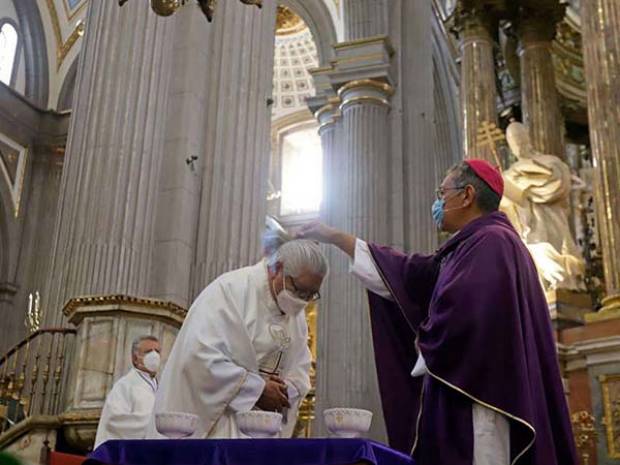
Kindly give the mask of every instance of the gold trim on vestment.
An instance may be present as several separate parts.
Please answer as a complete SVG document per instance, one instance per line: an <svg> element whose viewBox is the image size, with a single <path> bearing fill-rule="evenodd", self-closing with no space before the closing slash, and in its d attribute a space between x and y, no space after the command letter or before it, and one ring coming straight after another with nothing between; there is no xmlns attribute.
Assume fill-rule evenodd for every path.
<svg viewBox="0 0 620 465"><path fill-rule="evenodd" d="M528 422L499 408L478 399L464 390L431 372L427 364L426 369L429 375L434 378L460 393L466 396L475 402L485 407L495 411L525 425L532 431L533 437L531 441L515 458L510 464L513 465L531 448L535 441L536 437L536 429ZM387 281L381 269L377 264L371 250L369 254L373 261L374 265L389 291L394 299L394 301L399 308L405 319L416 335L415 345L419 357L421 354L418 344L418 333L412 326L406 316L403 309L396 296L393 290ZM418 429L422 414L422 404L420 404L420 410L418 414L418 420L416 426L416 434L414 444L411 453L413 455L417 445L419 435ZM423 400L424 388L423 384L420 399ZM430 316L430 307L429 314Z"/></svg>
<svg viewBox="0 0 620 465"><path fill-rule="evenodd" d="M206 439L208 438L223 415L226 409L230 404L235 397L237 396L246 380L250 371L246 370L242 378L236 387L234 393L231 397L229 401L225 404L221 411L217 416L210 428L206 433L205 438Z"/></svg>
<svg viewBox="0 0 620 465"><path fill-rule="evenodd" d="M536 429L528 422L499 408L478 399L464 390L431 372L427 364L427 371L429 375L460 393L468 397L475 402L487 408L497 412L523 424L531 430L533 434L533 437L531 441L515 458L510 464L513 465L518 461L518 459L530 449L534 443L536 438Z"/></svg>
<svg viewBox="0 0 620 465"><path fill-rule="evenodd" d="M416 336L416 340L415 344L418 351L418 357L420 353L417 345L418 333L411 324L406 316L402 306L399 302L394 291L385 277L382 270L378 265L373 254L369 248L369 255L384 284L392 296L395 304L396 304L405 320L410 328ZM422 403L424 395L424 380L422 384L420 396L420 402L418 416L416 423L416 428L414 440L410 455L413 455L417 446L419 435L418 429L421 419L423 407ZM373 340L373 349L374 347L374 338ZM371 336L372 334L372 328L371 330Z"/></svg>

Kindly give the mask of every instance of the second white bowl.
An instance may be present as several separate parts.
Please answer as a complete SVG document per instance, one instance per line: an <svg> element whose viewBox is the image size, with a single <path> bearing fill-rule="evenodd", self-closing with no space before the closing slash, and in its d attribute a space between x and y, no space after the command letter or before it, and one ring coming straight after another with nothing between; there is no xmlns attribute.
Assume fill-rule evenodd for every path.
<svg viewBox="0 0 620 465"><path fill-rule="evenodd" d="M253 438L272 438L279 434L281 430L282 417L281 413L256 410L245 412L241 412L236 414L237 423L242 433Z"/></svg>
<svg viewBox="0 0 620 465"><path fill-rule="evenodd" d="M157 431L166 437L176 439L186 437L191 435L196 431L200 419L198 416L193 414L180 412L161 412L155 414L155 423Z"/></svg>
<svg viewBox="0 0 620 465"><path fill-rule="evenodd" d="M371 425L373 413L367 410L350 408L332 408L324 411L323 414L325 423L328 430L332 435L343 438L355 438L367 433Z"/></svg>

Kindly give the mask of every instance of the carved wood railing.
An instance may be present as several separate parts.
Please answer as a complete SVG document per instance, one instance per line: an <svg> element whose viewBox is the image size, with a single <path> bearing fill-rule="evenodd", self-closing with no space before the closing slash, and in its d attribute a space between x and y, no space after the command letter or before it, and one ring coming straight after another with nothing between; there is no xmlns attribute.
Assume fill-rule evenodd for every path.
<svg viewBox="0 0 620 465"><path fill-rule="evenodd" d="M36 415L54 415L59 414L62 407L62 394L65 377L65 364L66 354L71 352L76 330L69 328L46 328L35 331L0 357L0 434L4 433L17 424L29 417Z"/></svg>

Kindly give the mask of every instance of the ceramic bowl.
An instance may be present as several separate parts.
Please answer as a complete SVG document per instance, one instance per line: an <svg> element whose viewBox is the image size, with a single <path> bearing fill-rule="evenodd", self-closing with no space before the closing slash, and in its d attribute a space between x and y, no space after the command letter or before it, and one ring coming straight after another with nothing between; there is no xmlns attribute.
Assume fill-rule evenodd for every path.
<svg viewBox="0 0 620 465"><path fill-rule="evenodd" d="M328 431L334 436L342 438L356 438L368 432L371 424L373 413L367 410L350 408L334 408L323 411L324 420Z"/></svg>
<svg viewBox="0 0 620 465"><path fill-rule="evenodd" d="M192 435L197 429L199 422L199 417L196 415L188 413L176 412L161 412L155 414L155 423L157 431L161 434L167 437L176 439L186 437Z"/></svg>
<svg viewBox="0 0 620 465"><path fill-rule="evenodd" d="M253 438L272 438L278 435L281 431L282 417L280 413L255 410L245 412L240 412L236 414L237 424L242 433Z"/></svg>

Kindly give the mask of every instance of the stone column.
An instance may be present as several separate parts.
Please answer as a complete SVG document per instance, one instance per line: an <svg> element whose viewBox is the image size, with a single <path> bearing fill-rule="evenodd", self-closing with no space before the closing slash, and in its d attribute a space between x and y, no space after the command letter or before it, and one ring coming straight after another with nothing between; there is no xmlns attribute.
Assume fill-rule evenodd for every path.
<svg viewBox="0 0 620 465"><path fill-rule="evenodd" d="M58 220L55 230L53 264L48 291L44 297L47 310L46 323L53 326L61 323L61 308L68 298L85 295L123 294L141 296L149 293L154 229L154 212L161 161L164 152L162 140L166 121L167 97L171 71L171 42L172 21L156 16L145 2L129 2L122 8L115 2L92 2L89 10L77 81L75 100L61 187Z"/></svg>
<svg viewBox="0 0 620 465"><path fill-rule="evenodd" d="M315 112L315 116L319 123L319 134L321 138L323 157L323 192L321 210L321 220L327 224L332 224L337 218L337 213L335 210L339 204L340 187L338 166L340 159L337 146L342 136L342 132L341 115L339 107L341 103L339 97L330 97L325 105Z"/></svg>
<svg viewBox="0 0 620 465"><path fill-rule="evenodd" d="M201 194L202 170L205 162L206 130L206 117L208 109L208 77L212 67L210 42L215 24L207 24L197 3L191 1L168 20L175 22L172 68L181 71L171 85L164 146L166 155L163 160L158 192L153 267L153 281L150 295L159 299L170 301L187 308L191 304L192 282L192 267L194 260L198 219L198 210Z"/></svg>
<svg viewBox="0 0 620 465"><path fill-rule="evenodd" d="M325 195L321 213L323 219L335 227L367 240L390 243L390 228L388 224L389 186L385 180L390 179L390 129L388 117L392 87L385 83L370 78L345 83L339 90L341 121L336 121L334 117L339 113L334 101L319 112L326 169ZM375 366L366 293L360 284L348 271L349 261L340 251L328 250L331 269L325 295L319 313L317 369L317 411L343 405L371 410L376 413L370 436L376 439L385 439L385 434ZM323 427L318 420L317 426L320 432Z"/></svg>
<svg viewBox="0 0 620 465"><path fill-rule="evenodd" d="M565 159L563 135L564 131L563 122L560 110L555 79L555 74L551 52L552 41L555 36L557 22L563 17L564 9L558 5L556 9L547 11L530 11L522 12L522 19L518 22L517 29L519 37L519 46L518 53L520 58L523 122L528 127L534 148L542 153L555 155Z"/></svg>
<svg viewBox="0 0 620 465"><path fill-rule="evenodd" d="M343 11L345 40L350 41L386 34L387 30L387 19L386 0L343 0Z"/></svg>
<svg viewBox="0 0 620 465"><path fill-rule="evenodd" d="M490 17L482 11L473 10L461 12L459 19L461 23L460 41L461 59L461 85L460 89L464 154L464 158L481 158L497 163L490 148L486 146L482 148L477 148L478 131L482 123L497 125L497 119L496 100L497 96L493 50L494 44L491 33L493 23Z"/></svg>
<svg viewBox="0 0 620 465"><path fill-rule="evenodd" d="M207 145L202 176L202 190L194 271L193 295L197 295L207 284L222 273L257 262L261 255L260 237L264 229L270 149L271 110L268 102L272 88L276 9L276 0L265 0L261 9L250 8L237 1L219 1L213 23L211 71L209 78L209 97L206 132Z"/></svg>
<svg viewBox="0 0 620 465"><path fill-rule="evenodd" d="M590 134L597 178L596 189L597 208L604 264L607 297L603 301L604 309L620 311L620 121L620 3L616 0L589 0L582 2L582 25L585 66L588 95L588 110Z"/></svg>

